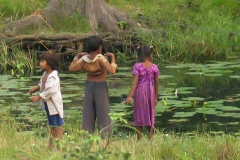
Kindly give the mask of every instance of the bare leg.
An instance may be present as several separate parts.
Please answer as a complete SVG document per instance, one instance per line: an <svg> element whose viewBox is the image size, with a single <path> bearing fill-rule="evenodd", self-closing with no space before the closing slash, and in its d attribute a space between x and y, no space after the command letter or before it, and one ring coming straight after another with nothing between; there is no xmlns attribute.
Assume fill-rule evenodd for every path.
<svg viewBox="0 0 240 160"><path fill-rule="evenodd" d="M63 135L63 132L62 127L50 127L50 138L49 145L49 149L53 149L54 147L54 140L57 138L62 139Z"/></svg>
<svg viewBox="0 0 240 160"><path fill-rule="evenodd" d="M143 128L142 126L136 126L137 132L137 140L139 141L140 140L142 136Z"/></svg>
<svg viewBox="0 0 240 160"><path fill-rule="evenodd" d="M153 131L154 131L152 127L150 126L148 126L148 129L149 139L152 139L153 135Z"/></svg>

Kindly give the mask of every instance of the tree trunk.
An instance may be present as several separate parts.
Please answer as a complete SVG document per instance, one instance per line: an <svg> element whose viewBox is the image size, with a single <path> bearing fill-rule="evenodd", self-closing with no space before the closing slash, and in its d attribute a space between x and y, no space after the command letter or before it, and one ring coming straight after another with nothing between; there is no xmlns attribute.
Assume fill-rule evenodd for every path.
<svg viewBox="0 0 240 160"><path fill-rule="evenodd" d="M94 31L98 31L100 27L103 31L118 32L122 29L119 28L118 21L122 21L126 22L127 26L130 27L136 26L136 23L128 17L125 13L121 12L114 8L110 6L103 0L49 0L47 7L41 10L37 11L31 15L22 19L8 23L5 30L5 34L8 36L16 36L21 34L25 30L35 27L40 28L43 24L51 28L54 24L53 23L53 18L61 19L61 17L66 16L70 16L74 14L79 14L86 17L89 21L91 26Z"/></svg>

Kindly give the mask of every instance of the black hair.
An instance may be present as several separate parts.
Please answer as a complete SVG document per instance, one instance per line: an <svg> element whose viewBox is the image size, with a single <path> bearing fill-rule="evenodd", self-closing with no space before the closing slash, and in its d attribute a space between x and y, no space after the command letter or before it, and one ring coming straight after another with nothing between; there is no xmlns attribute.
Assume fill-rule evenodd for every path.
<svg viewBox="0 0 240 160"><path fill-rule="evenodd" d="M102 50L102 54L104 54L108 52L109 52L108 49L107 44L106 46L104 42L103 41ZM90 52L86 46L87 45L85 45L82 51L83 52L85 52L90 53Z"/></svg>
<svg viewBox="0 0 240 160"><path fill-rule="evenodd" d="M50 52L46 52L42 54L40 58L42 60L46 60L47 65L48 65L54 70L58 70L60 66L60 60L59 60L60 58L58 54L53 54Z"/></svg>
<svg viewBox="0 0 240 160"><path fill-rule="evenodd" d="M96 35L89 37L87 41L87 47L90 52L93 52L97 50L102 46L103 46L103 41L101 37Z"/></svg>
<svg viewBox="0 0 240 160"><path fill-rule="evenodd" d="M137 50L137 55L139 63L140 62L144 62L146 58L147 58L152 54L153 50L154 49L150 48L150 46L142 45L144 46L140 46Z"/></svg>

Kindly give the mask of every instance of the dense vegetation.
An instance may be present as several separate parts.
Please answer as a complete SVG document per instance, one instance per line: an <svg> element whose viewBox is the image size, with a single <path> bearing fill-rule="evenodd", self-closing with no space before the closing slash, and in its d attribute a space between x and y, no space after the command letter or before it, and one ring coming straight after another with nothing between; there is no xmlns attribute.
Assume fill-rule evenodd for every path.
<svg viewBox="0 0 240 160"><path fill-rule="evenodd" d="M40 129L36 132L18 132L18 125L10 121L10 119L6 119L1 121L0 130L1 137L0 138L1 142L0 147L0 158L3 159L69 159L140 159L146 159L159 160L163 159L174 160L178 159L187 160L189 159L208 160L240 159L239 150L239 141L234 137L229 135L217 136L211 136L205 133L196 133L193 135L183 135L179 136L172 134L157 133L150 142L146 137L139 142L137 142L135 137L131 135L125 136L125 138L113 138L106 148L106 143L100 141L98 136L95 135L83 138L83 134L78 131L70 132L65 136L64 140L57 143L62 146L63 150L62 152L50 152L46 150L47 138L44 138L45 129ZM67 124L73 126L78 124Z"/></svg>
<svg viewBox="0 0 240 160"><path fill-rule="evenodd" d="M1 108L0 113L0 159L62 159L66 158L73 159L154 159L228 159L240 159L238 133L227 135L223 132L213 132L215 136L210 135L211 132L199 131L184 134L168 133L161 131L157 133L151 141L146 138L137 143L134 133L121 132L114 127L114 136L109 143L100 140L98 135L87 135L79 129L81 124L81 115L77 112L80 106L70 106L74 109L66 111L71 117L66 117L66 125L64 126L65 136L63 141L57 141L57 145L61 146L63 152L49 152L46 148L48 138L45 122L39 123L39 117L46 117L40 112L25 101L19 94L27 92L31 79L34 80L34 76L28 79L12 80L7 74L5 79L1 74L0 85L1 96L0 101ZM170 0L140 0L106 0L109 4L127 13L144 28L133 32L143 43L154 45L156 55L155 60L161 62L206 62L206 60L221 60L236 59L239 55L240 33L238 25L240 21L239 0ZM234 78L237 85L239 76L231 74L238 71L237 60L227 64L227 63L205 65L185 65L187 74L175 70L181 68L181 64L170 66L173 70L171 75L162 75L162 79L171 77L171 80L160 83L168 85L173 81L172 85L161 89L162 96L172 96L175 88L184 85L207 89L211 86L219 89L219 84L229 87L230 82L229 76ZM16 75L19 79L26 75L34 75L38 61L35 53L25 53L18 47L9 49L7 45L0 40L0 72ZM0 30L3 30L8 22L25 17L46 6L48 0L0 0ZM70 17L63 17L61 22L56 22L52 28L44 27L38 30L32 29L22 34L53 33L67 32L76 33L86 33L91 30L86 18L76 15ZM187 104L179 99L175 101L173 105L180 104L184 107L194 106L190 113L194 115L198 108L203 114L205 120L208 112L204 110L206 106L204 102L210 95L196 91L196 96L200 94L201 98L195 97L190 97ZM175 114L172 107L173 100L170 99L159 103L158 109L159 113L172 112L176 118L171 120L183 120L188 113L179 109L181 114ZM239 117L237 107L225 107L222 100L221 105L217 104L207 105L213 113L219 114L219 106L222 106L221 119L225 116ZM79 93L74 77L70 79L68 74L65 86L70 82L76 84L65 88L78 94L64 95L64 103L71 101L69 97L75 97L79 103ZM118 62L124 66L129 66L129 53L125 54L127 50L123 50L124 54L118 53ZM116 114L111 118L115 120L115 125L124 125L133 130L125 121L124 115ZM119 72L110 84L127 83L120 80L126 76L130 76L124 72ZM126 86L123 90L116 88L113 92L110 88L110 93L119 96L127 91ZM183 94L188 92L183 87L177 91ZM121 103L116 110L125 110ZM8 99L2 99L3 95L12 97ZM5 37L1 32L0 37ZM10 90L4 90L8 86ZM220 94L214 90L214 94ZM173 77L174 73L179 76ZM70 112L76 113L71 116ZM225 100L224 94L221 98ZM227 75L221 78L222 74ZM126 39L127 44L130 39ZM199 101L199 105L194 105ZM223 111L231 112L227 114ZM28 126L30 121L32 126ZM81 81L86 80L82 77ZM232 67L231 71L227 70ZM14 91L18 87L18 91Z"/></svg>
<svg viewBox="0 0 240 160"><path fill-rule="evenodd" d="M238 25L240 20L239 17L239 0L231 0L227 1L221 0L204 1L196 0L175 0L171 1L165 0L162 1L154 0L150 2L146 0L139 1L135 0L112 0L107 3L129 14L134 19L144 28L149 28L146 30L137 30L137 36L141 38L142 43L150 44L154 44L155 50L161 61L178 61L182 62L186 61L197 62L202 62L203 60L226 59L232 58L238 56L239 46L239 32ZM7 22L21 18L33 13L38 9L43 8L46 4L46 0L38 0L34 1L30 0L24 0L25 4L19 1L11 0L12 1L1 0L0 13L0 29L3 29ZM33 30L29 29L28 33L24 34L47 33L70 32L77 33L81 32L85 33L91 30L86 19L77 15L73 15L72 17L63 17L61 22L56 22L52 28L44 27L39 30Z"/></svg>

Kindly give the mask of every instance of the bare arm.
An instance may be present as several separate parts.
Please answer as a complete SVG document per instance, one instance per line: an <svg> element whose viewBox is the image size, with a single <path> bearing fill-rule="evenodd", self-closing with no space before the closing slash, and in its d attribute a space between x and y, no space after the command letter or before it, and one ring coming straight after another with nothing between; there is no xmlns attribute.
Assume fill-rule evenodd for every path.
<svg viewBox="0 0 240 160"><path fill-rule="evenodd" d="M155 99L159 98L158 97L159 87L159 83L158 76L155 76L154 79L154 83L155 95Z"/></svg>
<svg viewBox="0 0 240 160"><path fill-rule="evenodd" d="M35 92L40 90L40 85L38 85L38 86L29 90L29 94L31 95ZM38 96L35 96L31 98L31 101L34 102L38 101L40 98L39 94Z"/></svg>
<svg viewBox="0 0 240 160"><path fill-rule="evenodd" d="M82 69L84 61L80 58L83 56L88 54L85 52L81 52L83 53L79 53L73 60L70 66L69 67L69 71L78 71Z"/></svg>
<svg viewBox="0 0 240 160"><path fill-rule="evenodd" d="M134 93L135 92L138 81L138 76L134 76L132 86L130 92L128 96L131 97L133 97Z"/></svg>
<svg viewBox="0 0 240 160"><path fill-rule="evenodd" d="M79 61L75 59L76 60L73 60L69 67L69 71L76 71L81 70L80 64L79 66L77 62Z"/></svg>
<svg viewBox="0 0 240 160"><path fill-rule="evenodd" d="M36 92L40 90L40 86L38 85L37 87L33 88L32 87L29 91L30 96L31 95Z"/></svg>
<svg viewBox="0 0 240 160"><path fill-rule="evenodd" d="M107 72L114 74L116 71L117 64L115 62L115 58L114 54L110 53L106 53L105 56L110 57L111 57L111 64L104 58L102 58L102 64L104 68L105 68Z"/></svg>
<svg viewBox="0 0 240 160"><path fill-rule="evenodd" d="M134 95L137 85L138 81L138 77L136 74L133 79L133 81L131 89L129 94L125 102L125 104L127 104L131 103L133 95Z"/></svg>
<svg viewBox="0 0 240 160"><path fill-rule="evenodd" d="M38 86L34 88L34 92L39 91L40 90L40 86L38 84Z"/></svg>

